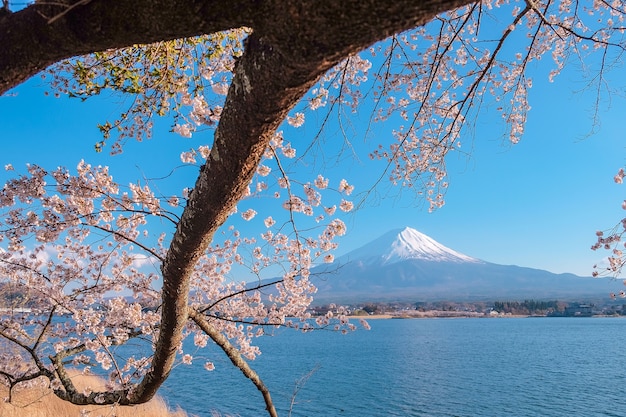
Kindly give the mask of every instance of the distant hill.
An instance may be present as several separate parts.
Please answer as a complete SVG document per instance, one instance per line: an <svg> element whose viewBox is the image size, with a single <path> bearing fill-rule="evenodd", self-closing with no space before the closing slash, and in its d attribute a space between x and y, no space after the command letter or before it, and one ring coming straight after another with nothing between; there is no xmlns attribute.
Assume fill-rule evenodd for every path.
<svg viewBox="0 0 626 417"><path fill-rule="evenodd" d="M606 297L616 285L609 279L582 277L571 274L554 274L547 271L511 265L500 265L473 258L450 249L414 229L408 228L389 232L377 239L337 259L331 264L318 266L312 270L312 280L318 288L313 303L400 300L430 301L439 300L454 300L458 301L503 299L520 300L529 298L538 299L557 299L561 300Z"/></svg>

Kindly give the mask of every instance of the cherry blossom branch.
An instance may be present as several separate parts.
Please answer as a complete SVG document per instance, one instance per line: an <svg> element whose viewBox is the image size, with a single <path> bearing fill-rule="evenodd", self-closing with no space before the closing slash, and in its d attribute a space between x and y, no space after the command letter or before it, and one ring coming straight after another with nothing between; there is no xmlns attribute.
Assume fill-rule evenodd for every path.
<svg viewBox="0 0 626 417"><path fill-rule="evenodd" d="M146 246L138 241L127 236L120 232L113 230L108 229L104 227L97 225L92 225L86 224L95 229L103 231L114 236L117 236L135 245L136 245L162 262L165 259L161 255L154 251L153 249Z"/></svg>
<svg viewBox="0 0 626 417"><path fill-rule="evenodd" d="M266 409L270 417L278 417L278 415L272 401L270 392L256 372L252 369L242 356L235 346L233 346L225 336L210 325L200 313L192 309L189 309L189 318L220 347L235 366L240 369L245 376L253 383L262 394L266 405Z"/></svg>
<svg viewBox="0 0 626 417"><path fill-rule="evenodd" d="M72 350L57 354L50 358L55 366L55 373L63 388L52 388L55 395L61 399L65 400L78 405L99 404L103 405L108 404L113 404L128 405L132 404L128 399L128 389L113 390L98 392L92 392L87 395L78 392L71 378L63 364L64 354L72 354Z"/></svg>
<svg viewBox="0 0 626 417"><path fill-rule="evenodd" d="M102 405L109 404L113 404L128 405L132 404L128 396L130 389L126 387L118 390L101 391L97 391L92 392L87 395L78 392L74 384L65 367L65 359L88 350L86 344L84 343L72 348L65 349L49 357L55 367L55 373L57 377L64 389L53 389L54 393L60 398L79 405L98 404ZM142 331L131 330L127 334L129 339L143 335ZM105 336L113 346L120 343L112 336ZM122 374L118 368L118 375ZM101 343L102 347L106 344Z"/></svg>
<svg viewBox="0 0 626 417"><path fill-rule="evenodd" d="M294 206L295 196L292 192L291 187L291 183L284 168L283 167L281 161L277 152L275 148L270 144L268 147L270 151L274 157L276 161L277 166L281 174L284 181L288 196L287 205L287 209L289 213L289 221L292 226L292 229L295 235L295 241L300 242L299 232L296 226L294 216ZM298 256L302 259L302 253L301 248L302 247L298 246Z"/></svg>
<svg viewBox="0 0 626 417"><path fill-rule="evenodd" d="M43 371L39 370L39 371L17 377L14 376L4 371L0 371L0 376L2 376L6 379L9 384L8 391L8 395L7 402L11 403L13 396L13 389L17 386L25 382L33 381L41 377L48 377L49 373L47 370Z"/></svg>
<svg viewBox="0 0 626 417"><path fill-rule="evenodd" d="M601 39L596 38L596 34L601 31L596 31L589 35L584 35L576 31L570 26L564 25L563 23L551 20L546 18L543 12L540 11L535 3L531 0L525 0L528 6L539 16L543 23L553 30L557 27L562 29L576 38L580 40L584 40L600 44L607 46L616 47L620 49L626 49L623 44L619 43L611 42ZM623 28L616 27L615 30L622 31L625 29ZM546 10L550 4L550 1L548 1L545 6ZM557 33L557 36L562 39L561 35Z"/></svg>
<svg viewBox="0 0 626 417"><path fill-rule="evenodd" d="M264 288L273 286L284 281L285 280L281 279L276 281L264 284L257 285L253 287L247 288L227 294L220 298L214 301L210 304L205 307L198 309L198 313L204 314L222 302L226 300L246 293Z"/></svg>

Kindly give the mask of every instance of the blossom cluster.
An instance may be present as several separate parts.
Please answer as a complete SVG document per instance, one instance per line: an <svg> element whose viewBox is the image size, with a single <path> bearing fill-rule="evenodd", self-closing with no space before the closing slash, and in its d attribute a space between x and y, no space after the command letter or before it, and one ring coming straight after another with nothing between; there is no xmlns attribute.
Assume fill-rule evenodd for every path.
<svg viewBox="0 0 626 417"><path fill-rule="evenodd" d="M59 388L63 363L88 371L94 364L109 372L111 385L132 388L151 366L151 348L159 338L160 265L167 253L166 233L154 234L154 225L170 224L173 229L179 218L178 196L159 197L148 184L133 183L123 186L115 182L107 167L95 167L81 161L74 172L64 168L48 171L36 165L27 166L27 173L7 181L0 194L0 337L10 348L0 355L0 369L4 375L30 380L28 375L45 375ZM288 326L308 330L314 325L307 310L316 289L310 278L310 269L318 262L333 262L332 252L337 246L336 238L346 233L346 225L332 214L336 212L322 205L323 190L347 197L354 187L342 179L334 190L328 187L330 181L322 176L299 187L302 196L297 196L296 183L281 175L285 182L289 201L300 200L301 208L287 206L287 219L300 212L307 217L317 214L318 232L304 233L298 229L295 222L279 223L270 215L261 220L265 231L258 237L245 238L231 225L210 246L195 264L189 296L189 307L210 321L212 328L224 335L245 358L252 359L261 353L252 340L264 334L266 326ZM233 266L247 268L256 276L273 265L283 268L283 275L268 284L232 279ZM193 337L195 348L206 348L211 337L191 319L185 335ZM127 355L121 355L116 347L138 338L147 342ZM286 144L277 139L272 158L287 157ZM193 354L180 348L179 356L183 364L193 363ZM249 208L241 215L250 222L256 221L256 210ZM260 168L255 181L272 176L268 161L268 169ZM343 319L331 324L341 330L355 328ZM202 147L195 152L205 157L209 149ZM204 369L213 370L216 366L208 359Z"/></svg>
<svg viewBox="0 0 626 417"><path fill-rule="evenodd" d="M595 277L605 275L610 275L616 277L621 273L626 262L626 255L624 247L626 247L626 242L623 241L626 234L626 216L612 229L606 232L600 231L596 231L596 242L592 245L591 249L595 251L601 249L610 251L610 255L606 259L606 264L599 265L595 265L592 274ZM623 179L626 175L625 169L620 168L614 178L615 183L619 184L623 183ZM626 199L621 204L622 209L626 210Z"/></svg>
<svg viewBox="0 0 626 417"><path fill-rule="evenodd" d="M142 373L150 363L150 354L128 357L122 360L113 353L113 347L141 335L145 338L156 337L160 317L150 307L159 304L159 291L154 285L158 278L155 267L166 251L159 240L152 242L146 224L149 217L168 219L171 214L161 208L160 202L147 185L132 184L123 188L113 180L106 167L94 167L81 161L73 174L67 169L59 168L49 172L38 166L28 165L26 174L8 181L0 192L0 245L0 292L3 296L3 312L0 318L0 337L11 346L11 358L20 357L20 369L13 369L7 357L0 358L0 366L6 374L18 377L41 374L58 368L59 364L43 363L45 357L66 356L75 367L96 363L103 369L114 371L111 375L116 384L123 386ZM7 305L6 291L17 295L17 302Z"/></svg>
<svg viewBox="0 0 626 417"><path fill-rule="evenodd" d="M56 95L64 94L85 99L98 94L104 90L110 90L123 94L135 95L132 105L113 121L106 121L99 125L104 139L95 146L98 151L103 150L110 138L114 139L110 146L113 154L122 152L124 141L129 138L141 141L152 137L154 116L173 115L175 119L172 130L184 137L191 137L199 126L215 126L219 121L225 96L230 82L235 61L242 52L242 41L249 31L248 27L191 38L181 39L100 52L58 63L47 70L43 77L47 78ZM213 94L201 94L202 90Z"/></svg>
<svg viewBox="0 0 626 417"><path fill-rule="evenodd" d="M512 145L520 142L531 106L528 99L533 80L527 76L529 66L548 55L553 64L548 77L551 82L571 59L585 60L592 51L599 51L603 56L598 72L602 74L613 59L618 59L624 48L623 22L626 9L623 1L596 2L582 8L571 0L527 2L488 0L469 5L443 14L429 24L392 37L390 41L373 46L369 51L373 60L382 55L382 66L371 76L372 82L364 87L375 99L375 112L370 120L391 122L394 126L390 141L382 141L370 154L371 159L388 161L385 173L392 183L415 189L417 193L425 196L432 210L442 206L446 187L446 154L461 149L461 136L470 136L473 121L486 106L495 107L508 127L507 137ZM322 85L311 92L312 101L319 100L321 91L325 101L336 102L342 99L341 77L322 79ZM603 91L603 77L594 77L599 95Z"/></svg>

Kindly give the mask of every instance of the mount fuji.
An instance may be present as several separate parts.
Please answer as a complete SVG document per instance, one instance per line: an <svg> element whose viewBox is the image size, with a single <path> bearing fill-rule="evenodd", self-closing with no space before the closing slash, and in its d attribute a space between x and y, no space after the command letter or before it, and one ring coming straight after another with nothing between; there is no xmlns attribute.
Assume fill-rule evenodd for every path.
<svg viewBox="0 0 626 417"><path fill-rule="evenodd" d="M460 301L504 299L521 300L529 298L565 300L579 298L605 298L611 290L610 280L578 276L571 274L554 274L548 271L517 266L495 264L471 257L453 250L414 229L408 228L391 231L369 243L338 258L331 264L321 265L311 270L312 281L318 288L314 303L407 300L421 301L446 300Z"/></svg>
<svg viewBox="0 0 626 417"><path fill-rule="evenodd" d="M370 265L388 265L410 259L438 262L449 262L460 263L464 262L477 263L482 261L457 252L443 245L426 235L409 227L402 230L394 230L387 233L375 240L347 254L339 259L344 262L355 261Z"/></svg>

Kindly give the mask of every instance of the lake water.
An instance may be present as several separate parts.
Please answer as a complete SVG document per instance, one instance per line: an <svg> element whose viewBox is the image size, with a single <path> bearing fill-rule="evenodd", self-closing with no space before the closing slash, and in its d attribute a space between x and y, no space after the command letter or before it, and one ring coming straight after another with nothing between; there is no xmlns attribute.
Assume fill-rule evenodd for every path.
<svg viewBox="0 0 626 417"><path fill-rule="evenodd" d="M348 417L417 416L626 416L626 318L499 318L495 319L443 319L371 320L371 331L362 330L346 335L323 331L304 334L289 330L277 330L273 336L258 339L264 354L251 363L269 387L280 416L288 416L297 381L307 375L311 375L297 392L290 416L344 416ZM211 416L211 411L243 417L266 416L261 395L222 355L215 361L216 371L203 371L204 358L197 357L192 366L178 366L160 393L173 408L177 406L200 417Z"/></svg>

